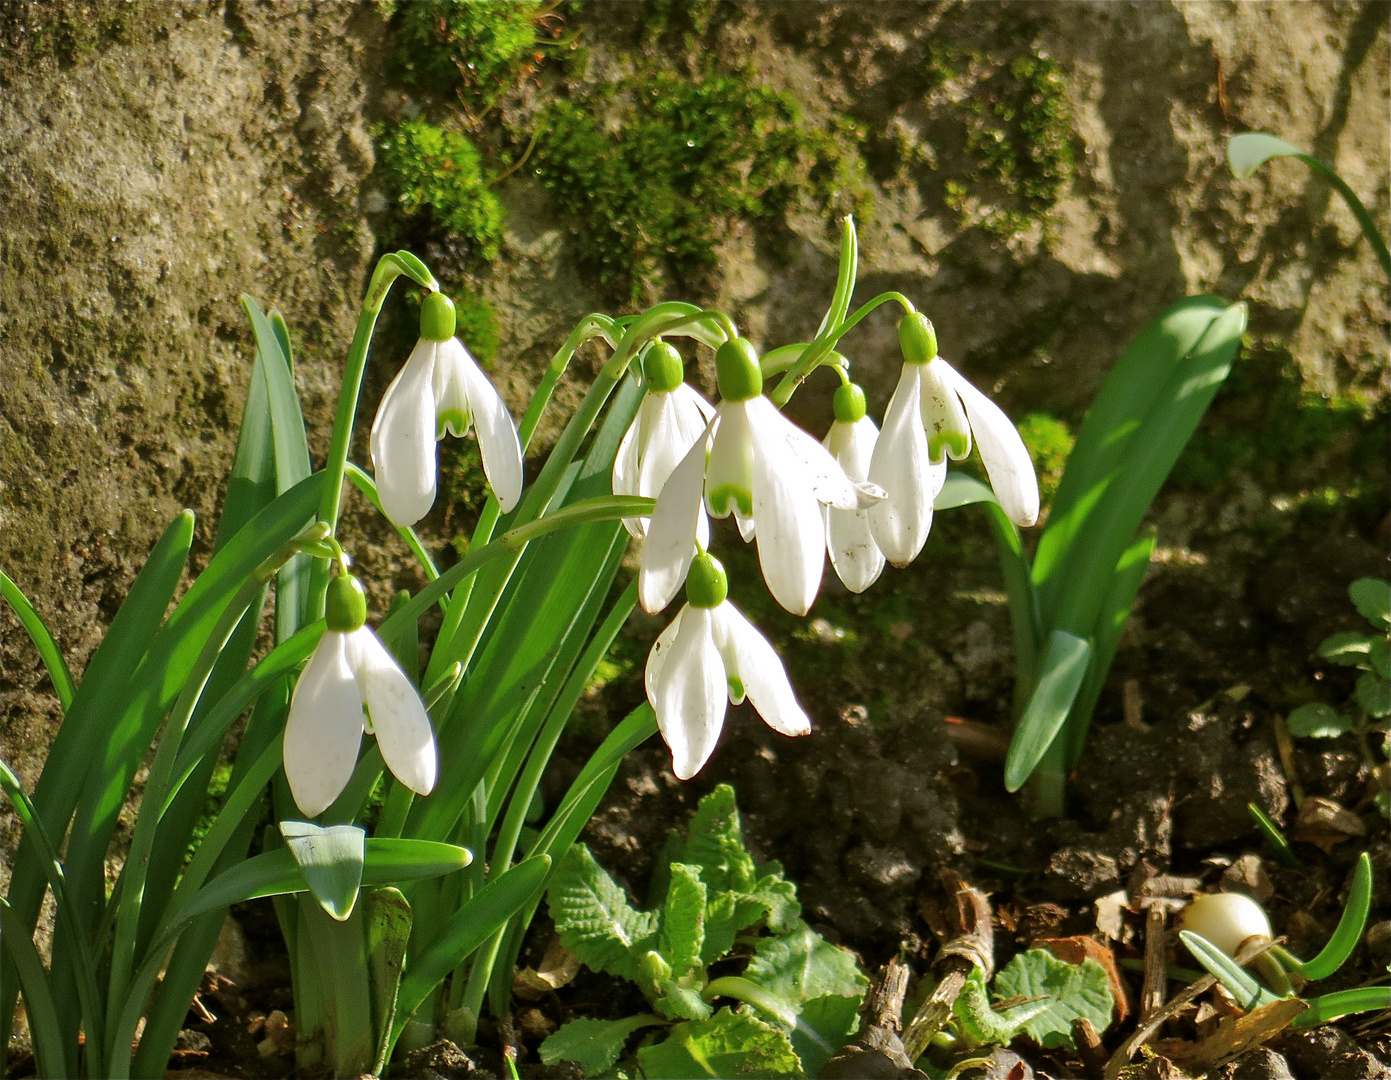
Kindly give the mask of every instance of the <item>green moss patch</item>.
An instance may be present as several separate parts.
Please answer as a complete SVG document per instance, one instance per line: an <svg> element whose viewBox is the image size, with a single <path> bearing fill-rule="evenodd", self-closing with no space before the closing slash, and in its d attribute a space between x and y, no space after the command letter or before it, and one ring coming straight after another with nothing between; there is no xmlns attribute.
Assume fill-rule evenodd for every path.
<svg viewBox="0 0 1391 1080"><path fill-rule="evenodd" d="M457 93L470 104L485 106L513 83L520 68L537 62L537 28L547 11L535 0L510 0L504 4L494 0L410 0L395 6L398 47L395 55L404 83L435 94Z"/></svg>

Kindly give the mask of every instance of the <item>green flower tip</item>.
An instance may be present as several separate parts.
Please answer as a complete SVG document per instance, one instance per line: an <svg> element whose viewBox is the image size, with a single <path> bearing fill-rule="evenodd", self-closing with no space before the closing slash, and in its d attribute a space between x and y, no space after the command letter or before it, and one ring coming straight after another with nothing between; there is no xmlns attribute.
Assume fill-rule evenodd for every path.
<svg viewBox="0 0 1391 1080"><path fill-rule="evenodd" d="M456 323L455 308L453 302L441 292L430 292L422 302L420 314L420 335L422 339L441 342L450 340L455 334Z"/></svg>
<svg viewBox="0 0 1391 1080"><path fill-rule="evenodd" d="M727 575L720 561L707 552L701 552L694 558L686 580L686 594L688 603L695 608L715 608L725 601L728 593Z"/></svg>
<svg viewBox="0 0 1391 1080"><path fill-rule="evenodd" d="M866 415L866 397L862 387L854 383L845 383L838 388L833 398L833 408L835 421L845 424L854 424Z"/></svg>
<svg viewBox="0 0 1391 1080"><path fill-rule="evenodd" d="M643 362L643 371L650 390L656 392L671 392L682 384L684 377L684 367L682 358L674 347L663 341L658 341L648 349Z"/></svg>
<svg viewBox="0 0 1391 1080"><path fill-rule="evenodd" d="M928 363L937 356L937 341L934 328L930 320L920 312L914 312L904 317L899 324L899 334L902 353L906 363L923 364Z"/></svg>
<svg viewBox="0 0 1391 1080"><path fill-rule="evenodd" d="M325 617L328 631L350 632L360 628L366 623L367 609L365 591L360 581L354 576L345 572L339 574L330 580L325 599Z"/></svg>
<svg viewBox="0 0 1391 1080"><path fill-rule="evenodd" d="M719 346L715 359L718 385L721 397L725 400L734 402L752 399L761 395L763 380L757 354L751 342L739 336Z"/></svg>

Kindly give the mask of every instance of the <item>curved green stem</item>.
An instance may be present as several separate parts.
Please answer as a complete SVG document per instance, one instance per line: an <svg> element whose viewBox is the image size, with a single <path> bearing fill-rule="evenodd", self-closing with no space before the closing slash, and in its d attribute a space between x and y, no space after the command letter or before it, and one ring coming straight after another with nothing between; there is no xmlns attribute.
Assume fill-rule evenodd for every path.
<svg viewBox="0 0 1391 1080"><path fill-rule="evenodd" d="M1337 172L1320 160L1310 155L1299 154L1295 155L1331 184L1344 200L1355 217L1387 276L1391 280L1391 254L1375 223L1373 217L1350 187Z"/></svg>
<svg viewBox="0 0 1391 1080"><path fill-rule="evenodd" d="M908 314L916 310L911 302L899 293L891 291L879 295L864 304L852 315L829 330L824 330L802 353L795 363L791 364L774 390L768 395L779 408L784 407L792 395L810 373L833 356L840 357L839 353L834 353L834 346L845 334L876 309L886 303L898 302Z"/></svg>

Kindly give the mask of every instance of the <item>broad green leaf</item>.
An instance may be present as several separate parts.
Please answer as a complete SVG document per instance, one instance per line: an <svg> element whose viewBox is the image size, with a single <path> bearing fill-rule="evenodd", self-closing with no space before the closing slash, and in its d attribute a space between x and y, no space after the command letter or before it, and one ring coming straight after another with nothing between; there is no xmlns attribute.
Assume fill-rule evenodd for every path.
<svg viewBox="0 0 1391 1080"><path fill-rule="evenodd" d="M1391 629L1391 582L1374 578L1362 578L1353 582L1349 588L1349 595L1360 614L1374 626L1384 631Z"/></svg>
<svg viewBox="0 0 1391 1080"><path fill-rule="evenodd" d="M1264 163L1273 158L1287 156L1303 156L1303 151L1287 142L1265 133L1250 132L1230 136L1227 146L1227 159L1232 172L1238 179L1248 179Z"/></svg>
<svg viewBox="0 0 1391 1080"><path fill-rule="evenodd" d="M1340 714L1329 705L1320 702L1302 705L1289 714L1286 721L1290 734L1297 737L1316 738L1332 738L1352 730L1352 719Z"/></svg>
<svg viewBox="0 0 1391 1080"><path fill-rule="evenodd" d="M638 1050L638 1059L645 1076L672 1080L702 1080L706 1078L774 1078L803 1076L801 1066L786 1034L748 1012L735 1013L728 1009L722 1009L708 1020L677 1024L664 1042Z"/></svg>
<svg viewBox="0 0 1391 1080"><path fill-rule="evenodd" d="M635 982L643 982L637 959L656 943L658 915L631 907L623 890L599 865L585 844L576 844L561 861L547 892L548 907L563 945L592 969L620 976Z"/></svg>
<svg viewBox="0 0 1391 1080"><path fill-rule="evenodd" d="M1089 1020L1098 1033L1104 1033L1111 1024L1115 1004L1104 967L1088 957L1081 965L1063 962L1046 949L1036 948L1015 956L994 980L994 994L998 997L1047 998L1048 1008L1022 1025L1024 1030L1045 1049L1063 1046L1074 1049L1071 1031L1072 1022L1079 1017Z"/></svg>
<svg viewBox="0 0 1391 1080"><path fill-rule="evenodd" d="M744 978L794 1006L812 999L828 995L860 997L868 983L860 971L854 955L848 950L828 943L805 923L798 921L788 933L759 939L754 956L744 974Z"/></svg>
<svg viewBox="0 0 1391 1080"><path fill-rule="evenodd" d="M1373 641L1368 652L1367 663L1373 673L1384 679L1391 678L1391 636L1382 636Z"/></svg>
<svg viewBox="0 0 1391 1080"><path fill-rule="evenodd" d="M663 1024L663 1019L652 1014L639 1014L618 1020L574 1019L563 1025L544 1040L539 1048L539 1055L543 1064L550 1066L562 1061L574 1061L586 1076L596 1076L609 1071L615 1065L632 1033L645 1027Z"/></svg>
<svg viewBox="0 0 1391 1080"><path fill-rule="evenodd" d="M766 908L766 920L769 930L776 935L792 930L800 919L801 906L798 900L796 886L782 877L780 863L768 863L763 868L764 874L754 887L750 897Z"/></svg>
<svg viewBox="0 0 1391 1080"><path fill-rule="evenodd" d="M1050 637L1033 693L1018 724L1010 745L1005 768L1005 786L1010 793L1019 790L1041 760L1062 728L1083 681L1091 654L1091 643L1061 630L1055 630Z"/></svg>
<svg viewBox="0 0 1391 1080"><path fill-rule="evenodd" d="M75 693L75 685L63 657L47 627L32 604L8 575L0 570L0 588L4 599L13 609L28 633L48 672L61 706L66 713Z"/></svg>
<svg viewBox="0 0 1391 1080"><path fill-rule="evenodd" d="M355 905L362 876L365 853L365 830L353 825L336 825L325 827L306 821L281 821L279 827L286 845L308 884L310 890L328 915L338 921L346 921Z"/></svg>
<svg viewBox="0 0 1391 1080"><path fill-rule="evenodd" d="M990 487L966 473L958 470L950 470L934 501L934 510L939 511L957 508L978 503L993 503L998 505L998 500Z"/></svg>
<svg viewBox="0 0 1391 1080"><path fill-rule="evenodd" d="M674 976L678 978L685 976L700 964L702 947L704 943L704 922L707 893L697 867L681 863L671 865L670 883L660 918L659 951L670 965Z"/></svg>
<svg viewBox="0 0 1391 1080"><path fill-rule="evenodd" d="M1336 973L1351 955L1361 935L1370 911L1373 881L1370 855L1364 851L1358 859L1348 901L1332 936L1321 952L1308 962L1297 962L1299 973L1312 982L1326 978Z"/></svg>
<svg viewBox="0 0 1391 1080"><path fill-rule="evenodd" d="M721 784L702 798L687 830L687 838L681 854L681 861L698 867L701 877L711 894L722 891L749 893L757 881L756 867L743 842L742 829L733 788L727 784Z"/></svg>
<svg viewBox="0 0 1391 1080"><path fill-rule="evenodd" d="M1180 939L1191 955L1231 993L1241 1007L1248 1011L1278 999L1232 959L1200 935L1183 929L1179 934Z"/></svg>
<svg viewBox="0 0 1391 1080"><path fill-rule="evenodd" d="M432 989L481 945L489 939L538 893L551 868L551 859L544 854L523 861L484 887L455 911L445 922L434 944L421 955L411 957L400 987L392 1033L393 1042Z"/></svg>
<svg viewBox="0 0 1391 1080"><path fill-rule="evenodd" d="M689 1020L698 1021L710 1018L712 1009L695 987L684 985L673 978L663 978L655 981L656 992L653 1004L658 1012L672 1020Z"/></svg>
<svg viewBox="0 0 1391 1080"><path fill-rule="evenodd" d="M1364 672L1358 678L1354 693L1355 699L1371 717L1381 719L1391 715L1391 681L1372 672Z"/></svg>
<svg viewBox="0 0 1391 1080"><path fill-rule="evenodd" d="M1324 640L1319 646L1317 652L1320 657L1345 666L1358 666L1367 662L1373 641L1368 635L1354 631L1347 631L1332 635Z"/></svg>
<svg viewBox="0 0 1391 1080"><path fill-rule="evenodd" d="M802 1003L796 1023L788 1034L793 1047L799 1058L806 1076L818 1076L828 1060L849 1042L858 1028L862 996L823 995Z"/></svg>

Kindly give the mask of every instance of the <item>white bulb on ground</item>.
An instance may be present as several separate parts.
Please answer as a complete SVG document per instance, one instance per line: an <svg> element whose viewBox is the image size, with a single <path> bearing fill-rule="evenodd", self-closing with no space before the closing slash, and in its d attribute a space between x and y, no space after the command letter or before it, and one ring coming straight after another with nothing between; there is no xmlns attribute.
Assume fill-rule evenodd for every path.
<svg viewBox="0 0 1391 1080"><path fill-rule="evenodd" d="M1201 936L1226 955L1234 957L1244 942L1252 937L1271 938L1271 924L1263 908L1253 899L1241 893L1219 893L1199 896L1180 914L1180 928Z"/></svg>

